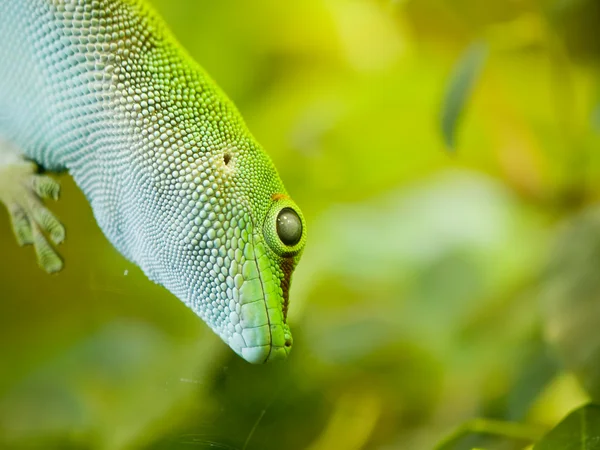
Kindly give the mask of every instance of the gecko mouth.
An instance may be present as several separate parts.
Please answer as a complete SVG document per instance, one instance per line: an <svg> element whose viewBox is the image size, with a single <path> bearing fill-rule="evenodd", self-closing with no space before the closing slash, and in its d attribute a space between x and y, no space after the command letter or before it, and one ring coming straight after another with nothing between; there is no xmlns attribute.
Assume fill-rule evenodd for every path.
<svg viewBox="0 0 600 450"><path fill-rule="evenodd" d="M283 273L279 286L281 290L281 294L282 298L279 304L282 309L270 308L266 296L264 297L267 310L267 316L269 321L270 341L271 343L269 353L264 362L280 359L285 359L290 352L293 342L290 330L287 324L287 317L289 302L289 290L291 278L291 274L294 268L293 259L287 258L280 263L280 268ZM278 316L281 310L281 318L280 325L271 325L271 317L274 313ZM262 282L262 274L261 276L261 285L263 289L263 295L265 295L265 283ZM281 339L280 330L283 330L283 340ZM276 323L279 317L274 317Z"/></svg>
<svg viewBox="0 0 600 450"><path fill-rule="evenodd" d="M239 299L241 306L240 323L242 330L243 345L239 352L243 358L252 363L258 364L286 358L292 348L292 338L287 322L287 316L289 289L289 282L293 265L291 261L286 261L281 268L284 275L282 279L273 273L270 259L267 254L264 246L259 239L254 239L254 257L246 261L244 265L244 281L239 290Z"/></svg>
<svg viewBox="0 0 600 450"><path fill-rule="evenodd" d="M271 312L269 311L269 307L266 296L265 285L258 261L255 253L254 260L258 267L259 267L258 274L262 291L263 304L266 309L267 322L269 342L267 355L263 363L268 362L270 357L273 349L273 335L271 327Z"/></svg>

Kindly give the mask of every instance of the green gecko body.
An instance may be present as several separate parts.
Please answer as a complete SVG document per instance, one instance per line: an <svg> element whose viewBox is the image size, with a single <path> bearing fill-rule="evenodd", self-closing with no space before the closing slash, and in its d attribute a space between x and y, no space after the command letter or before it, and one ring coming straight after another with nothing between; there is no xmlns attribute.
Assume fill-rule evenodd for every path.
<svg viewBox="0 0 600 450"><path fill-rule="evenodd" d="M64 237L64 228L43 205L40 198L58 197L58 185L49 177L35 173L37 164L51 171L68 171L89 200L97 222L111 243L127 258L138 265L151 280L167 288L195 312L242 357L255 364L286 357L293 343L287 317L290 278L305 245L306 228L302 213L288 195L268 155L253 138L232 102L183 50L153 11L141 0L1 0L0 11L0 200L7 206L19 243L35 245L40 265L50 272L60 270L63 264L43 235L59 243Z"/></svg>

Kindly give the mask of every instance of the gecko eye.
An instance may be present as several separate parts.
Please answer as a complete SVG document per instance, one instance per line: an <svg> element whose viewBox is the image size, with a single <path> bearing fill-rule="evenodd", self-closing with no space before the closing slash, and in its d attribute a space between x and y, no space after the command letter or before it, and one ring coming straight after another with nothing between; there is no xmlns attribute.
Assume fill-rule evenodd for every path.
<svg viewBox="0 0 600 450"><path fill-rule="evenodd" d="M306 239L306 223L299 208L295 204L287 195L279 194L275 194L272 198L272 202L267 212L263 225L263 235L267 244L276 255L287 258L292 257L298 258L304 247Z"/></svg>
<svg viewBox="0 0 600 450"><path fill-rule="evenodd" d="M283 243L288 246L294 246L299 242L302 236L302 221L296 212L291 208L283 208L279 213L277 217L276 227L278 236Z"/></svg>

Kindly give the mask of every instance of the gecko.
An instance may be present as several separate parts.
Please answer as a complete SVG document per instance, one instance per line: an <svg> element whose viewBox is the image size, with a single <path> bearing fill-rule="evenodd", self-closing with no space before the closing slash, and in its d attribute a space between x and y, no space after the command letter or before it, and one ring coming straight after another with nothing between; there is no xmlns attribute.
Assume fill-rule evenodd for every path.
<svg viewBox="0 0 600 450"><path fill-rule="evenodd" d="M65 239L65 228L46 205L47 200L58 199L61 187L49 172L68 172L83 192L104 235L123 256L141 268L145 275L180 299L238 354L252 364L287 358L293 342L287 319L291 278L306 244L306 224L303 214L287 192L270 157L252 135L232 101L179 44L157 13L143 0L1 0L0 5L0 201L6 207L18 245L33 245L39 266L50 274L61 270L64 264L55 247Z"/></svg>

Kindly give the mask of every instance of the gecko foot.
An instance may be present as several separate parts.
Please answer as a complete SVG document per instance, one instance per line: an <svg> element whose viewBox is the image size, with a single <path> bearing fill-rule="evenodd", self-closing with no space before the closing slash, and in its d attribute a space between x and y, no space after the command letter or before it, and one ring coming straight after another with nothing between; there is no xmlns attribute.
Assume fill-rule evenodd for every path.
<svg viewBox="0 0 600 450"><path fill-rule="evenodd" d="M18 244L22 246L33 244L36 253L39 266L48 273L56 272L62 269L63 261L46 239L45 233L55 245L61 243L65 237L65 229L55 216L44 206L42 199L58 199L60 191L60 186L57 181L45 175L38 174L36 165L23 159L7 161L3 164L0 157L0 200L7 208Z"/></svg>

